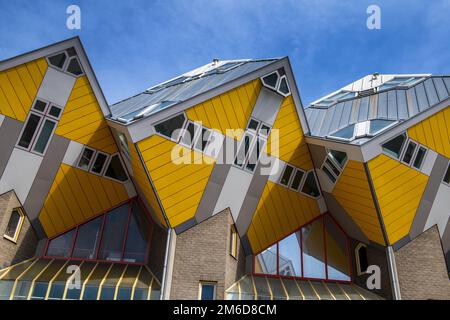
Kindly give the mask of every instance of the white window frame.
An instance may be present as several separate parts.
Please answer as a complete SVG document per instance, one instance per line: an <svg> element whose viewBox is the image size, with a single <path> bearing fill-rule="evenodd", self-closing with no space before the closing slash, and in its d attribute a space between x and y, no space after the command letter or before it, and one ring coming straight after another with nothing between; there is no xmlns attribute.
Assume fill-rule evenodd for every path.
<svg viewBox="0 0 450 320"><path fill-rule="evenodd" d="M250 131L256 134L260 133L259 132L260 127L262 122L261 121L256 119L252 117L251 116L247 123L246 130L246 131ZM257 129L250 128L249 125L251 121L254 121L258 123L257 127L255 128Z"/></svg>
<svg viewBox="0 0 450 320"><path fill-rule="evenodd" d="M286 75L284 75L280 77L277 84L277 93L278 93L284 97L289 97L287 96L291 95L291 91L289 83ZM288 88L288 93L286 94L281 91L280 90L281 83L283 78L286 80L286 84Z"/></svg>
<svg viewBox="0 0 450 320"><path fill-rule="evenodd" d="M88 170L91 173L100 176L102 176L106 169L106 164L110 162L109 161L110 155L104 152L100 151L96 151L93 156L93 157L90 162ZM93 167L97 158L99 154L102 154L106 156L106 159L100 172L100 173L95 172L93 171Z"/></svg>
<svg viewBox="0 0 450 320"><path fill-rule="evenodd" d="M72 76L77 78L82 76L85 75L84 69L82 65L80 60L76 54L75 56L69 57L68 58L65 65L64 70L64 72ZM80 75L76 75L72 73L67 70L68 67L71 59L72 61L73 59L77 60L78 63L81 69L82 73ZM68 54L67 55L68 57Z"/></svg>
<svg viewBox="0 0 450 320"><path fill-rule="evenodd" d="M119 152L117 152L110 155L109 156L106 163L104 167L102 176L108 179L110 179L119 183L124 184L131 180L130 179L128 172L124 163L121 157ZM106 173L107 168L108 168L110 163L112 159L115 155L117 155L125 173L127 180L123 181L121 181L119 180L105 175Z"/></svg>
<svg viewBox="0 0 450 320"><path fill-rule="evenodd" d="M152 124L153 128L155 134L165 139L172 141L176 143L179 143L181 136L186 125L186 122L189 121L187 116L184 111L176 114L159 121ZM180 131L177 137L177 139L173 139L172 137L168 137L160 133L156 130L156 127L157 125L167 121L180 115L183 114L184 116L184 121L180 129L178 130Z"/></svg>
<svg viewBox="0 0 450 320"><path fill-rule="evenodd" d="M290 188L291 184L293 178L297 168L294 166L287 163L286 163L283 168L283 170L279 178L279 179L278 183L282 186L287 187L285 188ZM293 171L292 171L288 181L286 185L281 182L283 178L285 171L287 167L288 166L293 168Z"/></svg>
<svg viewBox="0 0 450 320"><path fill-rule="evenodd" d="M416 153L419 147L419 143L409 138L406 141L405 145L403 147L400 159L399 160L404 164L410 167L415 158ZM412 143L415 145L411 159L410 163L405 162L404 159L407 150L410 143Z"/></svg>
<svg viewBox="0 0 450 320"><path fill-rule="evenodd" d="M322 196L322 191L319 183L318 178L314 169L307 171L301 188L299 192L304 195L308 197L316 200ZM310 171L312 173L315 180L316 186L319 192L319 195L315 197L303 192L302 190L306 181L306 178Z"/></svg>
<svg viewBox="0 0 450 320"><path fill-rule="evenodd" d="M299 192L302 188L304 180L305 182L306 175L306 171L302 169L297 168L293 168L295 169L291 180L289 184L289 189L294 190L292 191ZM292 185L295 178L295 176L299 171L304 173L300 181L298 189L293 188Z"/></svg>
<svg viewBox="0 0 450 320"><path fill-rule="evenodd" d="M179 144L180 144L190 149L193 149L196 144L198 135L201 135L202 130L202 126L194 121L188 120L185 124L182 130L184 131L180 134ZM189 145L183 142L183 138L188 132L189 134L188 128L189 124L193 124L194 126L194 135L191 139L191 144Z"/></svg>
<svg viewBox="0 0 450 320"><path fill-rule="evenodd" d="M17 243L19 237L25 218L25 216L21 208L19 207L11 209L11 213L10 216L6 225L6 228L8 227L9 223L9 222L14 211L16 211L19 213L20 217L14 233L14 237L10 237L10 236L6 234L6 230L5 231L3 237L8 240L14 243Z"/></svg>
<svg viewBox="0 0 450 320"><path fill-rule="evenodd" d="M281 77L278 71L279 70L275 70L275 71L269 73L264 75L265 76L260 77L261 82L263 85L264 86L275 91L277 91L277 90L280 80ZM264 78L272 74L275 73L277 74L277 79L276 83L274 87L268 84L264 81Z"/></svg>
<svg viewBox="0 0 450 320"><path fill-rule="evenodd" d="M338 181L342 174L349 160L348 155L347 155L347 159L345 161L342 166L330 156L330 151L333 149L326 149L327 155L324 160L320 168L325 172L323 169L325 167L335 179L335 181L329 180L334 186ZM337 175L327 162L327 158L330 161L339 172L339 174ZM343 152L347 154L347 153L347 152L339 150L333 150L336 151ZM329 178L327 174L325 173L328 179Z"/></svg>
<svg viewBox="0 0 450 320"><path fill-rule="evenodd" d="M253 146L255 142L257 137L256 133L251 130L247 130L243 135L240 141L234 157L233 163L233 167L234 166L240 169L244 170L246 166L248 157L252 151L253 150ZM244 148L246 147L242 145L245 143L245 136L250 134L251 138L248 152L245 156L241 165L236 164L236 160L242 147ZM244 151L245 153L245 148Z"/></svg>
<svg viewBox="0 0 450 320"><path fill-rule="evenodd" d="M354 251L356 263L357 275L360 276L366 274L366 271L362 271L361 268L361 264L359 256L359 250L363 247L365 247L367 251L367 245L363 244L365 243L360 242L355 248Z"/></svg>
<svg viewBox="0 0 450 320"><path fill-rule="evenodd" d="M201 300L202 294L203 285L212 285L214 289L213 294L213 300L216 300L217 298L216 293L217 295L217 282L211 281L201 281L203 280L199 281L199 287L198 300Z"/></svg>
<svg viewBox="0 0 450 320"><path fill-rule="evenodd" d="M417 147L413 156L413 158L411 162L411 167L416 170L421 171L422 168L426 158L428 154L429 148L428 148L425 146L415 141L415 143L417 143ZM425 149L425 151L422 162L421 163L419 168L415 167L414 164L415 161L419 150L421 148Z"/></svg>
<svg viewBox="0 0 450 320"><path fill-rule="evenodd" d="M30 148L30 152L39 155L44 156L49 146L53 136L58 124L58 121L51 118L47 117L44 116L41 120L38 132L34 138L33 144L31 150ZM44 127L44 125L45 121L49 121L54 123L55 124L50 135L45 147L42 153L35 150L34 149L36 145L36 143L40 136Z"/></svg>
<svg viewBox="0 0 450 320"><path fill-rule="evenodd" d="M400 161L403 157L404 150L406 146L408 141L409 141L409 137L406 131L405 131L398 134L387 139L380 143L380 146L382 153L383 154L395 160ZM383 145L392 140L402 135L405 135L405 139L402 146L400 150L399 157L397 158L390 154L384 151L383 146Z"/></svg>
<svg viewBox="0 0 450 320"><path fill-rule="evenodd" d="M77 168L85 171L90 172L90 170L95 158L96 158L97 150L86 145L85 145L82 150L77 160L76 165ZM87 169L83 168L82 169L79 165L81 159L82 159L85 148L93 151L93 154L90 160L89 161Z"/></svg>
<svg viewBox="0 0 450 320"><path fill-rule="evenodd" d="M198 152L205 154L205 152L207 149L210 143L212 135L213 135L213 130L205 127L203 126L199 126L200 128L199 133L196 133L196 137L195 137L192 149ZM204 141L200 141L203 139L203 130L205 130L205 134L207 132L209 132L209 134L204 150L201 150L203 149L197 147L198 143L199 143Z"/></svg>
<svg viewBox="0 0 450 320"><path fill-rule="evenodd" d="M264 138L264 136L261 136L255 135L252 141L249 152L245 160L245 162L243 168L245 170L249 172L253 173L257 166L262 153L267 142L267 139ZM256 147L258 140L262 140L261 149L256 161L254 170L251 170L251 169L247 167L251 156L254 151L254 150Z"/></svg>

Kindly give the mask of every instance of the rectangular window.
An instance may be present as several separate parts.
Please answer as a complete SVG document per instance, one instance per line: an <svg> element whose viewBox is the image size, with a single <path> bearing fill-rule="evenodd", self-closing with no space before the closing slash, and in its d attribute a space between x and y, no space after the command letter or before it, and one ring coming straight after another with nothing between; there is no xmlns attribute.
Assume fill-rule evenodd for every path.
<svg viewBox="0 0 450 320"><path fill-rule="evenodd" d="M234 225L231 225L230 230L230 255L234 257L235 258L237 258L238 237L237 231Z"/></svg>
<svg viewBox="0 0 450 320"><path fill-rule="evenodd" d="M426 151L427 149L421 146L418 150L415 157L413 164L413 167L417 168L415 169L420 169L421 167L426 154Z"/></svg>
<svg viewBox="0 0 450 320"><path fill-rule="evenodd" d="M258 137L247 160L246 169L252 172L254 171L259 160L260 155L263 148L265 144L265 140L261 138Z"/></svg>
<svg viewBox="0 0 450 320"><path fill-rule="evenodd" d="M198 124L189 121L186 127L183 131L183 133L180 142L183 145L191 149L193 145L195 140L196 136L200 129Z"/></svg>
<svg viewBox="0 0 450 320"><path fill-rule="evenodd" d="M186 118L184 114L183 113L161 122L155 125L155 131L164 136L172 140L177 142L182 129L184 125Z"/></svg>
<svg viewBox="0 0 450 320"><path fill-rule="evenodd" d="M211 132L209 129L203 128L202 127L201 133L198 137L195 143L195 150L199 151L200 152L204 152L207 146L211 136Z"/></svg>
<svg viewBox="0 0 450 320"><path fill-rule="evenodd" d="M45 119L40 131L37 137L36 142L34 146L33 151L43 154L45 151L47 147L49 141L56 126L56 122L48 119Z"/></svg>
<svg viewBox="0 0 450 320"><path fill-rule="evenodd" d="M25 125L19 140L18 144L19 146L24 148L29 149L31 143L34 136L38 129L42 117L36 114L32 113L30 113L29 117Z"/></svg>
<svg viewBox="0 0 450 320"><path fill-rule="evenodd" d="M294 169L292 166L288 165L286 165L286 166L280 180L280 184L285 185L283 186L288 186Z"/></svg>
<svg viewBox="0 0 450 320"><path fill-rule="evenodd" d="M59 119L60 115L61 115L62 109L54 105L53 104L50 108L49 112L47 113L51 116L57 119Z"/></svg>
<svg viewBox="0 0 450 320"><path fill-rule="evenodd" d="M23 222L24 218L24 214L22 212L19 208L16 208L12 210L7 227L5 232L4 237L12 241L16 242L19 236L20 232Z"/></svg>
<svg viewBox="0 0 450 320"><path fill-rule="evenodd" d="M302 179L304 175L304 172L301 170L297 169L295 173L294 177L291 184L291 188L295 190L296 191L298 191L300 187Z"/></svg>
<svg viewBox="0 0 450 320"><path fill-rule="evenodd" d="M88 170L90 166L92 160L95 153L95 150L85 147L80 158L78 163L78 167L85 170Z"/></svg>
<svg viewBox="0 0 450 320"><path fill-rule="evenodd" d="M216 298L216 289L217 283L215 282L205 282L201 281L200 284L199 296L199 300L215 300Z"/></svg>
<svg viewBox="0 0 450 320"><path fill-rule="evenodd" d="M245 163L254 139L254 135L248 132L245 134L241 140L241 142L235 159L234 164L242 168Z"/></svg>
<svg viewBox="0 0 450 320"><path fill-rule="evenodd" d="M103 169L108 158L108 155L100 152L97 152L97 154L94 162L91 169L92 172L97 174L101 174L103 171Z"/></svg>
<svg viewBox="0 0 450 320"><path fill-rule="evenodd" d="M260 124L260 122L254 119L250 119L250 120L248 124L247 129L257 131L258 128Z"/></svg>
<svg viewBox="0 0 450 320"><path fill-rule="evenodd" d="M411 141L409 141L406 149L403 156L403 162L409 165L410 164L417 146L417 145L415 142Z"/></svg>

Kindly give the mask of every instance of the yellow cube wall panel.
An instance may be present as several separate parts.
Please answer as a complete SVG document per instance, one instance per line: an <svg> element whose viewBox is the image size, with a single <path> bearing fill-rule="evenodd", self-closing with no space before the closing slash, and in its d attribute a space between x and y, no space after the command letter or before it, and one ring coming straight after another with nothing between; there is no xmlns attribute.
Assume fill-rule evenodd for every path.
<svg viewBox="0 0 450 320"><path fill-rule="evenodd" d="M4 71L0 71L0 113L4 115L21 121L25 120L38 91L47 69L48 65L45 58L41 58Z"/></svg>
<svg viewBox="0 0 450 320"><path fill-rule="evenodd" d="M39 219L48 237L51 237L68 229L114 206L129 199L127 192L123 184L88 172L62 163L58 171L39 215Z"/></svg>
<svg viewBox="0 0 450 320"><path fill-rule="evenodd" d="M269 181L268 181L263 191L263 193L254 214L250 225L247 234L253 252L258 252L268 247L275 242L288 235L320 214L320 211L316 200Z"/></svg>
<svg viewBox="0 0 450 320"><path fill-rule="evenodd" d="M375 191L386 230L389 241L392 244L408 234L410 229L425 188L429 178L424 174L403 164L396 160L392 159L382 153L368 163Z"/></svg>
<svg viewBox="0 0 450 320"><path fill-rule="evenodd" d="M171 141L156 135L155 135L138 143L138 147L154 185L170 224L174 227L194 217L214 165L214 160L199 153L182 147ZM173 160L179 159L177 156L172 159L171 155L174 147L184 148L186 159L191 159L193 163L176 164ZM204 158L207 162L199 164L195 162L203 160Z"/></svg>
<svg viewBox="0 0 450 320"><path fill-rule="evenodd" d="M450 107L446 107L446 108L408 129L408 133L409 137L450 159Z"/></svg>
<svg viewBox="0 0 450 320"><path fill-rule="evenodd" d="M381 227L379 220L363 163L349 160L335 187L332 192L332 194L342 207L343 207L353 220L370 240L383 245L385 244Z"/></svg>
<svg viewBox="0 0 450 320"><path fill-rule="evenodd" d="M92 89L86 76L77 78L56 130L55 133L70 139L110 154L118 151L116 144Z"/></svg>
<svg viewBox="0 0 450 320"><path fill-rule="evenodd" d="M313 165L297 112L292 96L285 98L280 108L272 130L279 130L279 145L277 146L271 141L274 134L270 134L267 144L267 148L268 154L275 156L282 160L305 170L309 170L313 168Z"/></svg>
<svg viewBox="0 0 450 320"><path fill-rule="evenodd" d="M193 121L200 121L206 127L218 130L225 135L227 129L245 129L261 88L261 81L257 79L206 101L186 110L187 117ZM234 137L229 133L229 137L240 139L240 136Z"/></svg>

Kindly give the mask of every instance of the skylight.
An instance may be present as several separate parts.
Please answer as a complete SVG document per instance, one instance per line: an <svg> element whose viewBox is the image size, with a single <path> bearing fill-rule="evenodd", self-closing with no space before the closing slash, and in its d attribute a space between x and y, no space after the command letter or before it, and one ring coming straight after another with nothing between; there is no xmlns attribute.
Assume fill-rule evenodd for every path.
<svg viewBox="0 0 450 320"><path fill-rule="evenodd" d="M406 88L412 86L416 84L424 79L423 77L396 77L386 82L380 86L379 85L378 91L386 90L389 89L397 87L398 88Z"/></svg>
<svg viewBox="0 0 450 320"><path fill-rule="evenodd" d="M394 125L397 121L393 120L376 119L369 121L365 121L358 123L349 125L334 132L327 137L334 139L350 141L356 139L373 136L381 132Z"/></svg>
<svg viewBox="0 0 450 320"><path fill-rule="evenodd" d="M318 102L313 104L316 106L328 107L338 102L349 99L353 98L357 95L356 94L355 92L343 91L339 91L333 95L324 99L323 99Z"/></svg>

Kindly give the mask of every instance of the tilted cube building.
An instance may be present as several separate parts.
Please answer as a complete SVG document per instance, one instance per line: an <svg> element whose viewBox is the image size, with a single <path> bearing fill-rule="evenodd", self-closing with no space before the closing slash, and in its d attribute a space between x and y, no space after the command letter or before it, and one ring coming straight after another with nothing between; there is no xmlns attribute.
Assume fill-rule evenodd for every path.
<svg viewBox="0 0 450 320"><path fill-rule="evenodd" d="M215 61L108 106L79 39L74 38L0 62L0 232L4 233L0 243L0 299L103 299L107 300L198 299L449 299L450 231L450 77L426 75L369 75L303 108L288 58L253 60Z"/></svg>

